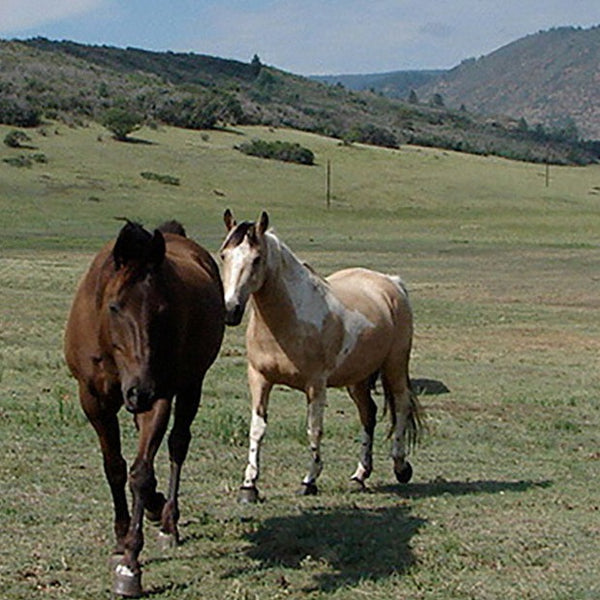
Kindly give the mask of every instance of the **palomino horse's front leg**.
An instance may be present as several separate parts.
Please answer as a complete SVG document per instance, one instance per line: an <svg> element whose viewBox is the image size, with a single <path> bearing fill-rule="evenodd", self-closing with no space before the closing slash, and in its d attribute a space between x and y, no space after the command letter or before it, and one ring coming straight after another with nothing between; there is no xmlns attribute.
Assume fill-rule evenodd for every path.
<svg viewBox="0 0 600 600"><path fill-rule="evenodd" d="M260 449L266 430L269 395L273 385L249 364L248 369L248 379L252 400L252 412L249 436L249 442L248 463L245 471L243 483L238 496L238 501L244 503L256 503L259 497L256 485L260 472Z"/></svg>
<svg viewBox="0 0 600 600"><path fill-rule="evenodd" d="M154 473L153 461L163 438L168 424L171 404L170 400L158 399L149 411L136 414L136 421L139 431L138 453L129 475L129 481L133 499L133 506L130 526L125 541L125 554L115 568L114 575L113 592L118 595L132 597L137 597L142 593L141 578L141 569L138 558L144 544L143 529L143 523L144 507L156 496L156 481Z"/></svg>
<svg viewBox="0 0 600 600"><path fill-rule="evenodd" d="M318 493L316 481L322 470L323 466L320 450L320 445L323 432L323 420L326 401L326 385L324 383L310 386L307 391L308 408L307 421L307 431L311 454L311 460L308 473L303 479L301 488L298 494L305 495L314 495Z"/></svg>

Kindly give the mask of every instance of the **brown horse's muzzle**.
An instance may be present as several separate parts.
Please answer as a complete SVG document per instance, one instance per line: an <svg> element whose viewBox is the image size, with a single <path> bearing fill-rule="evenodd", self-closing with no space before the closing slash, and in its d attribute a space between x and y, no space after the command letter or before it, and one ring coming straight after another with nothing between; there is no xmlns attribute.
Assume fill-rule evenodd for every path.
<svg viewBox="0 0 600 600"><path fill-rule="evenodd" d="M155 387L151 385L145 385L138 381L132 385L123 389L124 404L127 411L133 414L144 412L150 409L154 401L157 397Z"/></svg>

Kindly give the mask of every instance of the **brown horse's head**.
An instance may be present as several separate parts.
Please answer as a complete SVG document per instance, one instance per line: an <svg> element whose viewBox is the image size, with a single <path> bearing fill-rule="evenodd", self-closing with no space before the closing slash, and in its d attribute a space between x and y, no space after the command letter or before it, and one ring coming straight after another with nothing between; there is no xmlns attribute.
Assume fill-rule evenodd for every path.
<svg viewBox="0 0 600 600"><path fill-rule="evenodd" d="M260 289L265 279L266 267L266 246L264 237L269 221L267 213L263 212L260 219L257 223L247 221L237 224L228 208L223 215L228 234L220 249L220 254L222 265L225 305L226 312L225 321L227 325L239 325L243 316L246 304L251 294Z"/></svg>
<svg viewBox="0 0 600 600"><path fill-rule="evenodd" d="M169 342L169 304L164 283L165 240L161 232L157 230L152 234L136 223L129 222L122 228L112 251L113 270L112 275L105 288L102 303L102 335L106 352L111 356L118 372L121 388L126 409L132 413L141 412L150 408L154 400L167 394L169 385L165 375L169 359L165 350Z"/></svg>

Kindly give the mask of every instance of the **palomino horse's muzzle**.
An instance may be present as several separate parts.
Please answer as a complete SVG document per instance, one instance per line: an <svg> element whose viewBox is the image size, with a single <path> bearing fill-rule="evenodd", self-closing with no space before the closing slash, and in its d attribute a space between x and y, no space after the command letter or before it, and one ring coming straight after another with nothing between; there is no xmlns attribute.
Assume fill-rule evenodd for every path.
<svg viewBox="0 0 600 600"><path fill-rule="evenodd" d="M240 324L244 315L245 305L239 303L230 308L226 307L225 320L226 325L231 326L236 326Z"/></svg>

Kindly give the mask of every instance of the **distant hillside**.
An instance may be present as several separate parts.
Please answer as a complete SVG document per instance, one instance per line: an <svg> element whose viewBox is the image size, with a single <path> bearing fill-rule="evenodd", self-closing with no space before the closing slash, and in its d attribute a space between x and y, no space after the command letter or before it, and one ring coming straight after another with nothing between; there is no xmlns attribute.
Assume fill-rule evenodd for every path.
<svg viewBox="0 0 600 600"><path fill-rule="evenodd" d="M600 140L600 25L591 29L559 28L527 36L479 59L470 59L417 90L420 96L429 97L434 93L441 94L447 106L458 107L464 104L469 111L484 114L504 114L518 119L522 117L531 125L538 123L551 128L572 128L573 123L584 138Z"/></svg>
<svg viewBox="0 0 600 600"><path fill-rule="evenodd" d="M384 95L391 98L407 99L412 90L432 82L445 72L444 70L414 70L412 71L399 71L384 73L311 76L311 79L332 85L341 85L351 90L358 91L370 90Z"/></svg>
<svg viewBox="0 0 600 600"><path fill-rule="evenodd" d="M387 98L378 93L352 91L340 86L330 86L263 65L258 57L246 63L189 53L152 52L139 49L84 45L66 41L58 42L37 38L26 41L0 41L0 122L18 126L34 126L44 119L57 119L78 125L88 119L100 121L109 109L116 106L136 113L148 124L164 124L195 129L204 129L237 124L259 124L300 129L338 138L346 143L359 142L391 147L412 143L480 154L494 154L522 160L584 165L598 160L598 148L580 143L571 137L538 130L528 131L515 119L486 119L464 110L448 109L439 104L408 102Z"/></svg>

